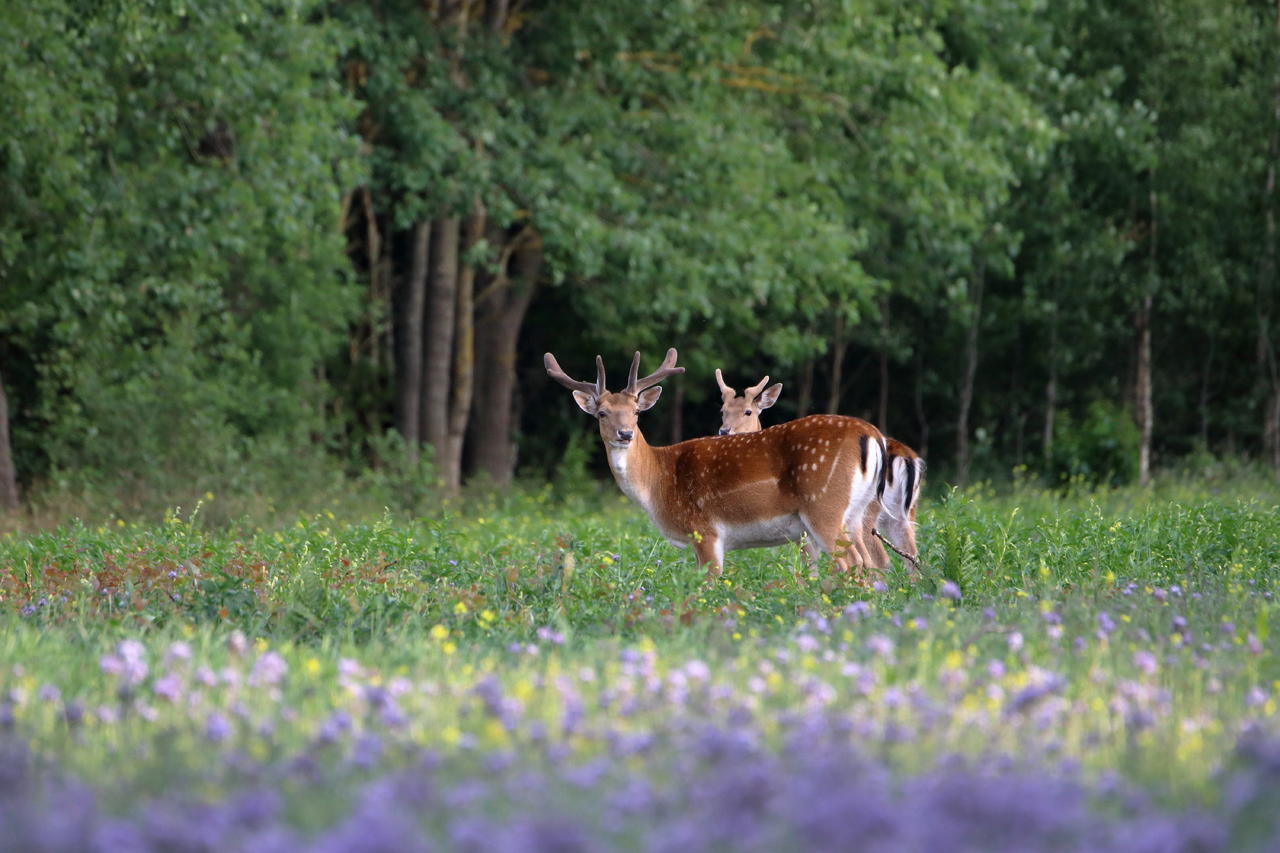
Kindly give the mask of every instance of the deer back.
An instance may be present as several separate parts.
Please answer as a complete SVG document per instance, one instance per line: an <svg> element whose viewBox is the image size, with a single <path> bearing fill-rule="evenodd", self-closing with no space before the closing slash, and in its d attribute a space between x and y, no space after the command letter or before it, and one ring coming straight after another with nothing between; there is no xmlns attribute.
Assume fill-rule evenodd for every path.
<svg viewBox="0 0 1280 853"><path fill-rule="evenodd" d="M669 492L665 505L676 509L672 523L705 521L739 523L804 512L826 501L839 506L847 502L853 482L880 478L883 453L869 453L868 445L882 441L878 430L861 419L843 416L814 415L751 433L694 439L654 451L663 453L669 475L663 483Z"/></svg>

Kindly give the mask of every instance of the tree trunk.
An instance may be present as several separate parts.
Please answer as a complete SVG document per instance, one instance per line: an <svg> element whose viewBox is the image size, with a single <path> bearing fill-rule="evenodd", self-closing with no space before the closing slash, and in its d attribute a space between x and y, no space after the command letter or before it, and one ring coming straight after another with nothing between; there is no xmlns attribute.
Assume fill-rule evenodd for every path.
<svg viewBox="0 0 1280 853"><path fill-rule="evenodd" d="M1264 441L1271 464L1278 478L1280 478L1280 385L1273 388L1266 405L1266 410L1264 416Z"/></svg>
<svg viewBox="0 0 1280 853"><path fill-rule="evenodd" d="M685 396L684 384L679 377L675 377L675 381L670 383L672 395L670 410L670 444L676 444L683 441L683 412Z"/></svg>
<svg viewBox="0 0 1280 853"><path fill-rule="evenodd" d="M1257 305L1258 327L1258 352L1264 403L1263 424L1263 441L1264 457L1273 467L1276 477L1280 479L1280 368L1277 364L1276 348L1272 338L1272 321L1275 308L1275 284L1277 269L1277 239L1276 216L1277 165L1280 160L1280 72L1274 75L1272 122L1269 144L1269 152L1263 198L1265 235L1258 287ZM1275 5L1275 34L1280 38L1280 0Z"/></svg>
<svg viewBox="0 0 1280 853"><path fill-rule="evenodd" d="M808 414L812 404L815 361L812 357L804 361L801 374L801 382L797 399L796 417L803 417Z"/></svg>
<svg viewBox="0 0 1280 853"><path fill-rule="evenodd" d="M13 460L9 429L9 421L8 402L2 375L0 375L0 511L13 511L19 507L19 498L15 465Z"/></svg>
<svg viewBox="0 0 1280 853"><path fill-rule="evenodd" d="M458 278L459 218L445 217L435 221L431 230L430 263L430 284L425 302L423 388L421 403L420 439L433 448L437 465L442 465L447 452L450 376L452 372Z"/></svg>
<svg viewBox="0 0 1280 853"><path fill-rule="evenodd" d="M395 422L397 430L405 441L411 462L417 460L421 438L420 428L423 381L423 322L431 227L429 220L414 225L411 268L408 277L395 288L394 315L393 319L396 386Z"/></svg>
<svg viewBox="0 0 1280 853"><path fill-rule="evenodd" d="M919 348L917 348L916 357L916 363L914 397L914 406L919 432L918 444L916 449L918 454L927 458L930 434L930 426L924 408L923 398L924 382L923 356Z"/></svg>
<svg viewBox="0 0 1280 853"><path fill-rule="evenodd" d="M889 434L888 421L889 373L889 355L888 351L890 327L889 312L889 300L885 298L882 304L880 313L881 319L881 336L879 356L879 401L877 426L885 435Z"/></svg>
<svg viewBox="0 0 1280 853"><path fill-rule="evenodd" d="M974 288L970 322L966 335L962 382L959 391L959 408L957 416L957 468L956 481L958 486L966 486L969 480L971 461L971 449L969 437L969 420L978 360L978 341L981 322L983 293L985 282L985 260L979 259L975 269L973 281Z"/></svg>
<svg viewBox="0 0 1280 853"><path fill-rule="evenodd" d="M487 0L485 12L486 26L491 33L500 36L504 34L504 30L508 15L509 0Z"/></svg>
<svg viewBox="0 0 1280 853"><path fill-rule="evenodd" d="M843 367L847 346L844 333L845 325L844 314L837 309L833 333L832 353L831 382L826 412L830 414L838 414L840 409L843 375Z"/></svg>
<svg viewBox="0 0 1280 853"><path fill-rule="evenodd" d="M1139 463L1139 484L1144 486L1150 483L1151 443L1153 427L1151 359L1151 331L1150 326L1153 297L1149 291L1143 295L1136 318L1137 350L1135 385L1136 418L1140 432Z"/></svg>
<svg viewBox="0 0 1280 853"><path fill-rule="evenodd" d="M447 493L457 494L461 486L463 445L473 396L475 370L474 347L475 340L474 301L476 270L475 263L467 262L462 266L457 278L457 300L455 314L455 341L447 442L441 468ZM477 200L467 221L463 238L463 253L468 253L480 242L484 234L487 214L482 204Z"/></svg>
<svg viewBox="0 0 1280 853"><path fill-rule="evenodd" d="M1158 195L1156 187L1156 170L1152 168L1148 198L1150 221L1148 264L1148 272L1137 314L1135 326L1137 344L1135 378L1135 412L1140 434L1138 477L1140 486L1149 485L1151 473L1151 449L1153 426L1151 345L1151 318L1154 289L1158 274Z"/></svg>
<svg viewBox="0 0 1280 853"><path fill-rule="evenodd" d="M1055 287L1055 299L1050 317L1050 330L1048 350L1049 375L1045 388L1045 407L1042 437L1042 452L1046 470L1052 459L1056 413L1058 370L1058 317Z"/></svg>
<svg viewBox="0 0 1280 853"><path fill-rule="evenodd" d="M1202 371L1199 396L1199 430L1201 447L1205 450L1209 450L1210 420L1210 386L1213 373L1213 365L1216 349L1216 335L1210 330L1208 337L1208 343L1207 352Z"/></svg>
<svg viewBox="0 0 1280 853"><path fill-rule="evenodd" d="M541 242L532 232L522 232L503 253L511 256L512 275L509 279L505 261L501 262L495 280L488 285L492 289L477 298L482 314L477 329L478 352L483 354L479 362L470 441L474 470L485 474L497 488L509 485L513 478L516 458L514 441L515 397L517 387L516 358L520 330L535 291L543 260Z"/></svg>

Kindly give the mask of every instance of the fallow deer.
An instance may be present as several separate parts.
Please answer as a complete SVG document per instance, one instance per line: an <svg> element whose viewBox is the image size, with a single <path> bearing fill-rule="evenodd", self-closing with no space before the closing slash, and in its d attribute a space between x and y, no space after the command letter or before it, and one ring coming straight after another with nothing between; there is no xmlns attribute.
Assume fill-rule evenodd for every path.
<svg viewBox="0 0 1280 853"><path fill-rule="evenodd" d="M868 509L862 523L863 539L869 553L869 565L873 568L888 568L889 557L874 535L876 529L898 550L913 560L919 556L915 535L918 498L925 470L924 460L911 448L898 440L885 437L888 462L883 493ZM772 394L763 405L764 397L760 391L768 382L769 376L745 391L742 398L737 398L735 390L725 384L721 370L717 367L715 374L722 396L720 435L748 434L761 430L760 411L775 404L781 390L781 382L767 389Z"/></svg>
<svg viewBox="0 0 1280 853"><path fill-rule="evenodd" d="M782 389L782 383L776 383L766 389L770 377L766 375L758 384L745 389L742 396L738 397L735 390L725 383L720 369L716 367L715 374L722 396L722 424L719 430L719 436L747 432L755 432L761 429L760 412L772 406L778 398Z"/></svg>
<svg viewBox="0 0 1280 853"><path fill-rule="evenodd" d="M672 347L656 373L637 379L641 354L635 353L626 386L619 392L606 391L603 359L596 357L597 375L594 383L570 379L550 352L543 356L548 376L572 391L578 407L598 421L610 468L622 492L640 504L662 535L679 548L692 544L699 565L707 567L709 577L720 574L725 552L799 541L806 534L846 572L849 567L837 544L849 520L860 520L879 489L885 457L883 437L873 425L854 417L810 416L752 434L698 438L665 447L648 445L637 423L637 415L655 405L662 391L656 383L685 370L675 366L677 351ZM865 550L853 548L855 562L864 561ZM860 524L849 527L860 538Z"/></svg>

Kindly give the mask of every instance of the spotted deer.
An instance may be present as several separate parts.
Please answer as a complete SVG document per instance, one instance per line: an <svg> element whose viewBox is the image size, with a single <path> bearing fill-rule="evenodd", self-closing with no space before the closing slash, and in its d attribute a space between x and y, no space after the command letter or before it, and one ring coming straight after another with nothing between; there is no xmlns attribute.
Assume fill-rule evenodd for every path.
<svg viewBox="0 0 1280 853"><path fill-rule="evenodd" d="M889 557L873 533L878 530L897 550L914 560L919 556L915 535L918 498L925 470L924 460L911 448L898 440L885 437L888 461L883 492L878 501L871 504L862 522L862 536L869 553L871 568L888 568ZM717 367L715 374L722 396L720 435L748 434L761 430L760 411L773 405L781 393L781 382L767 389L773 395L766 397L760 392L768 382L769 376L737 398L735 390L725 384L721 370Z"/></svg>
<svg viewBox="0 0 1280 853"><path fill-rule="evenodd" d="M697 438L668 446L650 446L639 428L637 415L655 405L662 391L656 384L685 370L675 366L677 351L672 347L656 372L638 379L640 353L635 354L626 385L617 393L606 390L603 360L597 355L595 383L571 379L549 352L543 356L548 376L572 391L577 406L597 420L611 471L622 492L639 503L666 540L679 547L692 545L699 565L707 568L709 578L721 573L725 552L778 545L807 536L845 572L850 568L844 549L837 546L848 519L860 519L878 491L885 457L883 437L873 425L854 417L812 416L750 434ZM861 541L860 526L854 526L857 537L848 553L857 565L865 565L868 558Z"/></svg>

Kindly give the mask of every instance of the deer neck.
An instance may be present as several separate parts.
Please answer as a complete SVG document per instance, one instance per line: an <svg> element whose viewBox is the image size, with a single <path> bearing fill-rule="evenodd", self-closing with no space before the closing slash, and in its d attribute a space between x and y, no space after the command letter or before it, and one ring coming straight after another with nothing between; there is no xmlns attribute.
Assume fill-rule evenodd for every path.
<svg viewBox="0 0 1280 853"><path fill-rule="evenodd" d="M619 447L607 443L606 447L610 468L621 491L644 508L652 516L657 487L660 480L661 460L653 447L648 444L640 430L636 429L634 438L627 447Z"/></svg>

